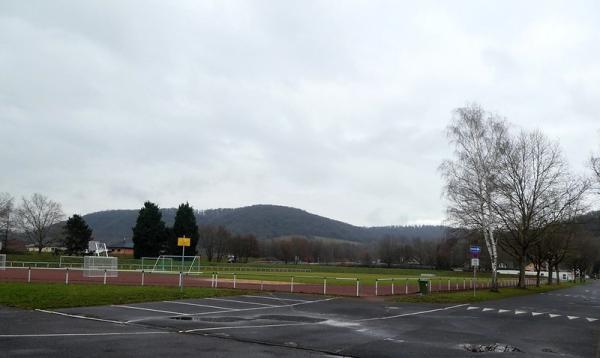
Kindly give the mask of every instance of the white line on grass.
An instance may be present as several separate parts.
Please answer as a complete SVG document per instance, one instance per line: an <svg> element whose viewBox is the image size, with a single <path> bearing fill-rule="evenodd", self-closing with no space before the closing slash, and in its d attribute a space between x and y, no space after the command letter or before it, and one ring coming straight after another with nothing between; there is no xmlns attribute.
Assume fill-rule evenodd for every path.
<svg viewBox="0 0 600 358"><path fill-rule="evenodd" d="M102 322L119 324L123 324L126 322L112 320L90 317L78 315L65 313L56 311L45 310L41 309L36 309L36 311L45 313L52 314L74 318L89 320L98 321Z"/></svg>
<svg viewBox="0 0 600 358"><path fill-rule="evenodd" d="M112 332L90 333L64 333L42 334L6 334L0 335L0 338L17 338L54 337L60 337L83 336L104 336L127 335L140 335L163 334L170 334L174 332L162 331L152 331L150 332Z"/></svg>

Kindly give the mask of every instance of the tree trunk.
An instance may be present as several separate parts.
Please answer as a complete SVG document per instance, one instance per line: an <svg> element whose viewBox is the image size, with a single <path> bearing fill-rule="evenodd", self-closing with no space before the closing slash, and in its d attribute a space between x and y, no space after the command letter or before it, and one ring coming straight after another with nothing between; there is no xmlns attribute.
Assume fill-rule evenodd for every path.
<svg viewBox="0 0 600 358"><path fill-rule="evenodd" d="M559 285L560 285L560 272L558 266L558 264L554 265L554 266L557 278L556 279L556 284Z"/></svg>
<svg viewBox="0 0 600 358"><path fill-rule="evenodd" d="M553 283L553 265L549 260L548 265L548 285L552 285Z"/></svg>
<svg viewBox="0 0 600 358"><path fill-rule="evenodd" d="M519 277L518 288L526 288L525 277L525 255L521 254L521 255L518 260L519 268Z"/></svg>
<svg viewBox="0 0 600 358"><path fill-rule="evenodd" d="M537 265L536 270L536 287L540 287L540 279L541 269L541 265Z"/></svg>

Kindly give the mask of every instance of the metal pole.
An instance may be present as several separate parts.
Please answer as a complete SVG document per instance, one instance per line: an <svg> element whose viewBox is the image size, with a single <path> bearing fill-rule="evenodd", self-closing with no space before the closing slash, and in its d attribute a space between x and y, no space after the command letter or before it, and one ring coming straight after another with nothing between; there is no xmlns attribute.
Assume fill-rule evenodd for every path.
<svg viewBox="0 0 600 358"><path fill-rule="evenodd" d="M323 283L323 295L326 295L326 288L327 280L325 276Z"/></svg>
<svg viewBox="0 0 600 358"><path fill-rule="evenodd" d="M182 273L180 270L179 275L179 288L182 288Z"/></svg>
<svg viewBox="0 0 600 358"><path fill-rule="evenodd" d="M359 297L359 290L360 282L358 278L357 277L356 284L356 296Z"/></svg>
<svg viewBox="0 0 600 358"><path fill-rule="evenodd" d="M104 279L103 284L106 285L107 275L107 271L108 270L104 269Z"/></svg>
<svg viewBox="0 0 600 358"><path fill-rule="evenodd" d="M477 284L476 275L477 267L475 266L473 266L473 284L473 295L475 298L476 292L476 288Z"/></svg>
<svg viewBox="0 0 600 358"><path fill-rule="evenodd" d="M28 270L28 283L32 282L31 281L31 267L29 267Z"/></svg>
<svg viewBox="0 0 600 358"><path fill-rule="evenodd" d="M215 273L215 288L218 288L218 273Z"/></svg>
<svg viewBox="0 0 600 358"><path fill-rule="evenodd" d="M67 284L68 286L69 280L69 268L66 268L65 284Z"/></svg>
<svg viewBox="0 0 600 358"><path fill-rule="evenodd" d="M450 284L451 286L450 279L448 279L448 280L448 291L451 291L451 287Z"/></svg>
<svg viewBox="0 0 600 358"><path fill-rule="evenodd" d="M182 255L181 270L182 272L184 269L184 260L185 246L182 246Z"/></svg>
<svg viewBox="0 0 600 358"><path fill-rule="evenodd" d="M408 279L406 279L405 282L405 294L408 294Z"/></svg>
<svg viewBox="0 0 600 358"><path fill-rule="evenodd" d="M391 294L394 295L394 279L392 278Z"/></svg>
<svg viewBox="0 0 600 358"><path fill-rule="evenodd" d="M145 274L143 269L142 268L141 275L141 286L144 286L144 278Z"/></svg>
<svg viewBox="0 0 600 358"><path fill-rule="evenodd" d="M293 293L294 287L294 276L291 276L290 288L290 292Z"/></svg>
<svg viewBox="0 0 600 358"><path fill-rule="evenodd" d="M375 284L375 296L378 296L378 279L376 279Z"/></svg>
<svg viewBox="0 0 600 358"><path fill-rule="evenodd" d="M235 290L236 286L236 275L234 272L233 277L233 287Z"/></svg>

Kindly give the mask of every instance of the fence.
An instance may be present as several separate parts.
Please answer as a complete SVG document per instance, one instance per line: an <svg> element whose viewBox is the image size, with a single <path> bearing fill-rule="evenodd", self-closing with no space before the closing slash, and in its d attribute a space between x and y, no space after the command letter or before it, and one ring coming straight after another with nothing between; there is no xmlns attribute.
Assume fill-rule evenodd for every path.
<svg viewBox="0 0 600 358"><path fill-rule="evenodd" d="M418 278L383 278L375 279L374 284L361 282L360 278L346 277L331 277L300 275L289 275L285 276L267 275L261 278L254 274L206 272L192 273L179 272L175 273L153 272L142 270L118 270L118 276L112 277L109 270L102 271L98 277L86 277L83 269L73 268L7 267L5 271L0 271L0 281L9 282L27 282L101 284L130 285L144 286L148 285L190 287L202 287L244 289L251 290L332 295L353 296L361 297L415 294L419 292L418 283ZM483 279L474 280L470 278L435 278L429 280L431 292L440 292L472 290L475 286L479 289L490 288L491 280ZM518 284L518 279L501 279L498 284L502 287L514 287ZM527 278L525 283L529 286L535 284L535 279Z"/></svg>

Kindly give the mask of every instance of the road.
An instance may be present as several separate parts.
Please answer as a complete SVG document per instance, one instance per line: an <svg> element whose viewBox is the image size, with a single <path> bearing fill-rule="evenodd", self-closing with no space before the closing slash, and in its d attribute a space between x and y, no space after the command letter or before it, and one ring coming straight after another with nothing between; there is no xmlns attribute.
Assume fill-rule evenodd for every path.
<svg viewBox="0 0 600 358"><path fill-rule="evenodd" d="M505 357L600 357L598 350L600 326L600 281L588 285L541 294L524 296L472 305L433 305L366 301L358 299L276 293L257 296L252 295L206 299L197 299L110 306L76 308L48 311L27 311L0 307L0 355L8 357L37 357L41 356L80 357L158 356L255 357L283 356L298 357L340 356L359 357L458 357L498 355ZM508 349L512 352L472 353L467 349Z"/></svg>

